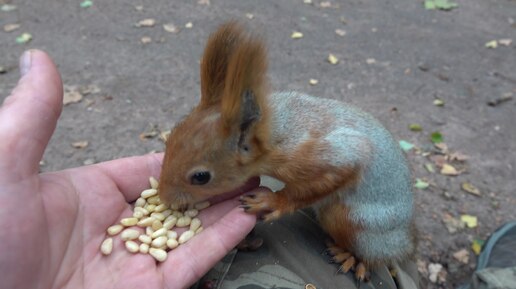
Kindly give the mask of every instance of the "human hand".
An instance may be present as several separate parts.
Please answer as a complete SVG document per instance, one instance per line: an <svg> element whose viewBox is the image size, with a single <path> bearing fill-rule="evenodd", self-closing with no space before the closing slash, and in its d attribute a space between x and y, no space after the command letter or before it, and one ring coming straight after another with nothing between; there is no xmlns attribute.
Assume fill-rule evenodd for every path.
<svg viewBox="0 0 516 289"><path fill-rule="evenodd" d="M184 288L194 283L241 240L252 228L256 221L254 216L245 214L238 206L238 201L234 199L222 202L203 211L200 216L203 221L204 231L196 238L170 252L166 261L158 265L150 255L130 254L124 249L121 241L115 241L115 249L109 257L103 256L98 251L107 227L130 215L130 205L148 185L148 176L159 176L162 154L156 154L123 159L57 172L39 174L39 162L53 132L62 109L62 83L56 67L44 52L33 50L23 55L20 63L22 76L17 86L0 108L0 278L3 287L8 288Z"/></svg>

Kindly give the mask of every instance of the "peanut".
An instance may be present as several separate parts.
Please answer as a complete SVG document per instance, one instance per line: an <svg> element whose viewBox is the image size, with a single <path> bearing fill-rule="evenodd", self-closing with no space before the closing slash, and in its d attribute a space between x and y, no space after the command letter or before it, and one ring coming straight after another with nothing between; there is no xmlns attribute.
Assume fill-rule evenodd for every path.
<svg viewBox="0 0 516 289"><path fill-rule="evenodd" d="M190 240L195 234L195 232L189 230L184 232L183 232L179 238L178 241L179 244L183 244Z"/></svg>
<svg viewBox="0 0 516 289"><path fill-rule="evenodd" d="M172 210L168 209L166 210L165 210L162 212L161 212L165 218L169 217L172 213Z"/></svg>
<svg viewBox="0 0 516 289"><path fill-rule="evenodd" d="M190 226L190 230L196 232L197 229L201 227L201 220L197 218L193 218L191 221Z"/></svg>
<svg viewBox="0 0 516 289"><path fill-rule="evenodd" d="M128 227L136 225L139 220L138 219L133 217L128 217L130 218L125 218L121 219L120 223L124 226Z"/></svg>
<svg viewBox="0 0 516 289"><path fill-rule="evenodd" d="M167 233L167 229L163 228L162 228L158 230L157 230L151 234L151 236L154 240L155 239L161 236L165 236Z"/></svg>
<svg viewBox="0 0 516 289"><path fill-rule="evenodd" d="M164 215L158 212L153 212L152 214L151 212L151 217L153 217L158 220L163 221L165 219Z"/></svg>
<svg viewBox="0 0 516 289"><path fill-rule="evenodd" d="M168 230L172 229L175 225L177 221L177 218L172 218L174 219L171 219L167 221L165 219L165 222L163 224L163 228L166 228Z"/></svg>
<svg viewBox="0 0 516 289"><path fill-rule="evenodd" d="M161 221L157 220L155 220L152 224L151 226L153 230L158 230L163 227L163 223L162 225Z"/></svg>
<svg viewBox="0 0 516 289"><path fill-rule="evenodd" d="M166 244L169 249L173 249L179 246L179 244L177 240L175 239L168 239L166 243Z"/></svg>
<svg viewBox="0 0 516 289"><path fill-rule="evenodd" d="M125 242L125 246L128 252L135 253L139 251L139 245L135 242L130 240Z"/></svg>
<svg viewBox="0 0 516 289"><path fill-rule="evenodd" d="M167 235L168 239L177 239L178 235L179 234L175 231L169 230L168 232L167 230Z"/></svg>
<svg viewBox="0 0 516 289"><path fill-rule="evenodd" d="M141 197L145 199L152 197L156 195L157 195L157 190L155 189L146 189L148 190L144 190L141 194Z"/></svg>
<svg viewBox="0 0 516 289"><path fill-rule="evenodd" d="M156 219L152 217L148 217L144 219L143 219L138 222L137 223L138 226L143 227L147 227L152 225Z"/></svg>
<svg viewBox="0 0 516 289"><path fill-rule="evenodd" d="M149 244L143 243L141 244L140 244L139 248L139 252L143 254L147 254L149 251Z"/></svg>
<svg viewBox="0 0 516 289"><path fill-rule="evenodd" d="M205 202L201 202L194 205L194 208L200 211L201 210L208 208L210 206L210 202L208 201L203 201Z"/></svg>
<svg viewBox="0 0 516 289"><path fill-rule="evenodd" d="M134 211L133 213L133 217L139 219L140 219L144 216L142 212L140 211Z"/></svg>
<svg viewBox="0 0 516 289"><path fill-rule="evenodd" d="M177 220L176 225L178 227L184 227L190 225L191 221L191 218L188 216L185 216L181 217Z"/></svg>
<svg viewBox="0 0 516 289"><path fill-rule="evenodd" d="M162 212L166 210L167 208L168 207L164 204L158 204L154 210L154 212Z"/></svg>
<svg viewBox="0 0 516 289"><path fill-rule="evenodd" d="M155 178L151 176L150 178L149 176L149 183L152 189L156 189L157 190L159 183Z"/></svg>
<svg viewBox="0 0 516 289"><path fill-rule="evenodd" d="M166 245L167 239L167 237L165 236L161 236L159 237L158 237L151 242L151 246L157 248L162 247L162 246Z"/></svg>
<svg viewBox="0 0 516 289"><path fill-rule="evenodd" d="M200 233L205 229L201 226L201 227L198 228L195 232L196 235Z"/></svg>
<svg viewBox="0 0 516 289"><path fill-rule="evenodd" d="M116 235L121 232L124 227L122 225L118 224L117 225L113 225L109 227L108 227L107 231L108 235L112 236Z"/></svg>
<svg viewBox="0 0 516 289"><path fill-rule="evenodd" d="M142 234L138 238L139 241L146 244L151 244L152 240L152 238L150 236Z"/></svg>
<svg viewBox="0 0 516 289"><path fill-rule="evenodd" d="M198 210L194 209L190 209L184 212L185 217L186 216L190 216L188 217L193 218L197 216L198 214Z"/></svg>
<svg viewBox="0 0 516 289"><path fill-rule="evenodd" d="M120 236L123 241L134 240L138 238L140 234L140 232L134 229L125 229L121 234Z"/></svg>
<svg viewBox="0 0 516 289"><path fill-rule="evenodd" d="M140 198L137 199L135 203L135 208L140 207L144 207L146 205L146 201L145 199L140 197Z"/></svg>
<svg viewBox="0 0 516 289"><path fill-rule="evenodd" d="M147 199L147 203L149 204L156 205L156 206L161 203L159 196L156 195L156 196L151 197Z"/></svg>
<svg viewBox="0 0 516 289"><path fill-rule="evenodd" d="M167 257L167 253L165 250L153 248L150 248L149 250L149 254L154 257L157 261L161 262L165 261Z"/></svg>
<svg viewBox="0 0 516 289"><path fill-rule="evenodd" d="M107 255L111 254L113 247L113 239L111 238L106 238L102 243L100 248L101 252L103 255Z"/></svg>

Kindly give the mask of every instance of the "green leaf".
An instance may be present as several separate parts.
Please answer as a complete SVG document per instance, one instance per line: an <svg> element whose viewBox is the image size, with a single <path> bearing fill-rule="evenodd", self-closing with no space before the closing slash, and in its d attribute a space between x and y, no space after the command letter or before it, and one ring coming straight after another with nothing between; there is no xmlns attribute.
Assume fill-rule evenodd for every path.
<svg viewBox="0 0 516 289"><path fill-rule="evenodd" d="M403 151L407 151L412 150L410 149L414 148L414 145L413 144L408 142L404 140L401 140L400 139L399 144Z"/></svg>
<svg viewBox="0 0 516 289"><path fill-rule="evenodd" d="M484 240L478 239L474 239L472 243L471 249L472 249L476 256L477 254L477 257L480 253L483 246L485 242Z"/></svg>
<svg viewBox="0 0 516 289"><path fill-rule="evenodd" d="M415 124L410 124L409 127L410 130L413 131L418 132L422 131L422 128L420 124L414 123Z"/></svg>
<svg viewBox="0 0 516 289"><path fill-rule="evenodd" d="M426 163L424 166L427 171L431 173L434 173L435 171L433 164L429 163Z"/></svg>
<svg viewBox="0 0 516 289"><path fill-rule="evenodd" d="M23 34L17 37L16 39L16 43L21 44L27 43L28 42L32 40L32 35L29 33L23 33Z"/></svg>
<svg viewBox="0 0 516 289"><path fill-rule="evenodd" d="M86 0L80 3L80 5L81 8L88 8L92 6L93 4L94 3L90 0Z"/></svg>
<svg viewBox="0 0 516 289"><path fill-rule="evenodd" d="M437 10L435 9L444 10L450 10L458 7L458 4L447 0L425 0L424 3L424 5L425 9L430 10Z"/></svg>
<svg viewBox="0 0 516 289"><path fill-rule="evenodd" d="M433 132L431 135L431 141L435 144L444 142L443 141L443 137L441 133L439 132Z"/></svg>
<svg viewBox="0 0 516 289"><path fill-rule="evenodd" d="M416 178L416 182L414 186L419 189L425 189L429 187L429 183L426 182L418 178L417 180Z"/></svg>

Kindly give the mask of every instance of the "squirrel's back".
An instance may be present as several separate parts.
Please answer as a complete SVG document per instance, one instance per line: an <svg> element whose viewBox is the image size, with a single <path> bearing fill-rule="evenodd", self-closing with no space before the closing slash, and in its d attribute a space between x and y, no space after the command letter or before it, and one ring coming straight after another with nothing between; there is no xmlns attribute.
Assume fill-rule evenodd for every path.
<svg viewBox="0 0 516 289"><path fill-rule="evenodd" d="M295 151L296 146L310 139L318 139L321 143L320 157L337 166L342 164L359 163L364 165L362 175L355 188L339 190L340 201L350 208L350 217L355 223L363 228L362 233L357 236L357 250L365 259L394 259L414 250L412 231L413 196L410 183L410 172L403 154L391 135L375 118L359 109L337 100L318 98L295 92L278 92L270 95L271 141L277 148L283 150L287 155L289 151ZM313 206L316 212L332 200L324 199Z"/></svg>

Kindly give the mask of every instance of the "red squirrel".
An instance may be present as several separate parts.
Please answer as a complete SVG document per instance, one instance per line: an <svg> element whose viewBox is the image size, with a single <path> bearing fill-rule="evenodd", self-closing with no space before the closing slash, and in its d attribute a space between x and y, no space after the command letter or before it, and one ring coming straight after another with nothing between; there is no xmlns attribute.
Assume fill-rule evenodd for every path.
<svg viewBox="0 0 516 289"><path fill-rule="evenodd" d="M166 143L166 148L159 185L160 198L165 202L177 202L183 205L192 204L235 189L252 177L263 175L272 177L284 183L284 188L276 192L260 191L241 196L242 207L249 213L263 214L264 221L270 221L305 207L313 208L321 227L332 237L334 243L329 249L335 261L341 264L340 270L346 272L353 269L358 280L364 280L368 271L378 265L389 265L409 258L415 250L413 223L413 194L411 189L409 168L403 154L389 132L373 117L358 109L337 100L318 98L295 92L270 92L267 77L267 58L264 40L248 32L238 22L227 22L211 35L206 45L201 64L201 101L186 118L173 129Z"/></svg>

